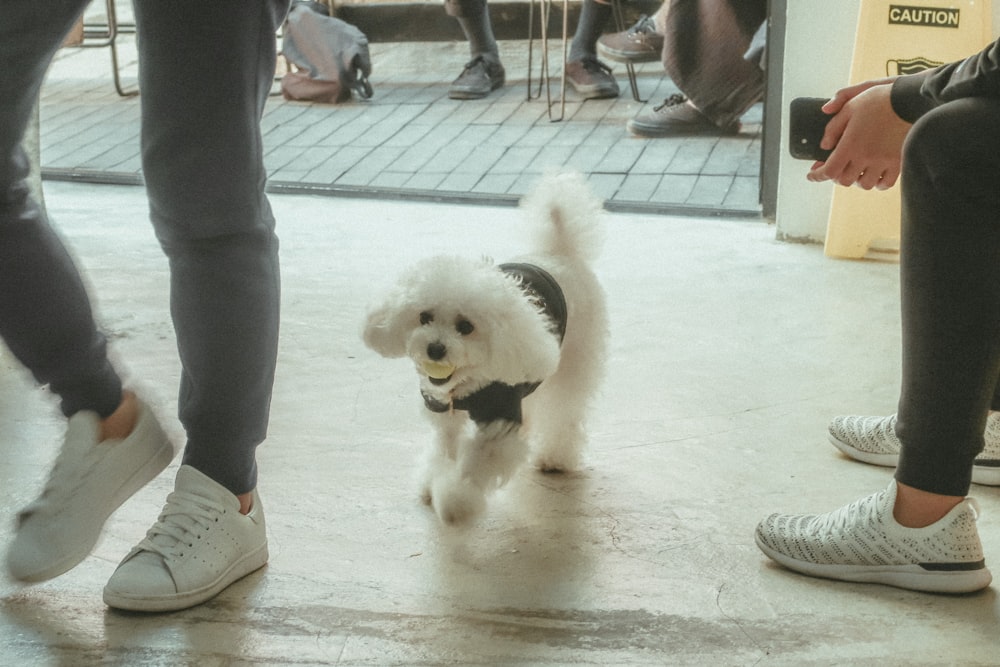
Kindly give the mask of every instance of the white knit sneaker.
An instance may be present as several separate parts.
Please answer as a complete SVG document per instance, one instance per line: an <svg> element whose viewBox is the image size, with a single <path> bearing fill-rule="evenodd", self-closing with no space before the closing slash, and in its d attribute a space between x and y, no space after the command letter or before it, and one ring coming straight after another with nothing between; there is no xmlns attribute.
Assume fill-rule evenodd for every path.
<svg viewBox="0 0 1000 667"><path fill-rule="evenodd" d="M897 484L893 479L888 488L830 513L818 515L772 515L760 523L756 530L756 544L768 556L783 566L806 575L862 583L878 583L919 591L949 593L969 593L990 585L992 577L985 564L982 547L976 528L978 505L968 497L936 523L924 528L906 528L897 523L893 516Z"/></svg>
<svg viewBox="0 0 1000 667"><path fill-rule="evenodd" d="M53 578L76 566L92 551L108 518L126 500L160 473L173 459L175 451L149 407L138 400L138 418L132 433L124 439L99 442L100 418L95 412L81 411L69 419L64 442L42 494L18 514L15 538L7 555L7 567L12 577L25 582L38 582Z"/></svg>
<svg viewBox="0 0 1000 667"><path fill-rule="evenodd" d="M885 417L840 416L833 419L828 428L830 442L849 457L870 464L895 468L898 462L901 445L895 433L896 415ZM985 448L975 459L972 474L972 482L983 485L1000 486L1000 413L991 412L987 420L985 432Z"/></svg>
<svg viewBox="0 0 1000 667"><path fill-rule="evenodd" d="M238 498L227 489L191 466L183 465L178 470L174 491L168 497L163 511L146 536L122 561L104 589L104 602L112 607L133 611L160 612L184 609L209 600L231 584L267 564L268 554L262 503L254 490L251 511L246 515L241 514Z"/></svg>

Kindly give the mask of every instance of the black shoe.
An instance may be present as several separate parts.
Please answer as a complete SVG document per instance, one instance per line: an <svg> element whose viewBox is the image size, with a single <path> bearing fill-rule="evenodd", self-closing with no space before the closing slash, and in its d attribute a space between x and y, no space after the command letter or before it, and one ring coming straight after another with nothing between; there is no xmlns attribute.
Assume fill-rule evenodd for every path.
<svg viewBox="0 0 1000 667"><path fill-rule="evenodd" d="M504 85L505 81L505 70L501 63L488 61L482 56L478 56L466 64L461 74L451 85L448 96L453 99L477 99L485 97L494 90Z"/></svg>
<svg viewBox="0 0 1000 667"><path fill-rule="evenodd" d="M613 98L618 96L620 92L619 87L609 67L593 56L566 63L566 76L579 95L585 99Z"/></svg>

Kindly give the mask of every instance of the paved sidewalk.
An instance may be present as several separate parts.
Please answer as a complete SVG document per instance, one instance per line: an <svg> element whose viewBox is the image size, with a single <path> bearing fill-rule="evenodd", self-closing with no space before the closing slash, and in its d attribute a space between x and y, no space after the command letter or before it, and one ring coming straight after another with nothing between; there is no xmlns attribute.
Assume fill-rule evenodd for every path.
<svg viewBox="0 0 1000 667"><path fill-rule="evenodd" d="M623 65L613 67L623 93L618 99L581 101L571 89L567 94L566 117L561 123L548 120L545 99L526 99L528 41L504 41L500 44L509 82L505 88L482 100L457 101L447 98L448 84L459 74L467 57L466 43L372 44L374 98L336 106L285 101L276 93L268 104L263 124L266 158L272 191L503 204L515 202L545 170L557 167L583 171L612 210L747 216L759 216L758 181L762 108L758 105L744 117L744 129L737 137L640 140L627 134L624 123L646 106L632 99ZM41 94L42 164L45 177L120 183L140 182L138 97L122 98L114 92L108 48L67 48L60 52ZM642 98L658 103L677 90L657 62L637 67ZM135 87L136 64L133 37L120 37L120 59L124 87ZM553 73L561 74L556 55L550 55ZM540 59L536 42L534 81ZM550 90L558 96L558 77Z"/></svg>

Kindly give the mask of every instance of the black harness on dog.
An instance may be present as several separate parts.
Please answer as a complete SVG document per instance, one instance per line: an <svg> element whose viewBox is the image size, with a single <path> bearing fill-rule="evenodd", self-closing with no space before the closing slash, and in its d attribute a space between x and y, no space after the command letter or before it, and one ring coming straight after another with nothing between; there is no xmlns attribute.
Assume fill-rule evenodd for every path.
<svg viewBox="0 0 1000 667"><path fill-rule="evenodd" d="M494 382L450 404L444 403L422 392L426 407L434 412L442 413L454 409L468 411L471 419L480 425L500 420L521 424L522 420L521 400L532 393L542 382L514 384ZM568 313L565 297L558 283L547 271L535 265L524 263L507 263L497 266L500 270L517 278L521 287L529 298L549 317L553 327L552 333L556 336L561 344L566 332Z"/></svg>
<svg viewBox="0 0 1000 667"><path fill-rule="evenodd" d="M553 332L558 337L560 345L565 335L568 317L568 312L564 294L556 280L546 271L540 267L525 263L508 263L497 266L500 270L519 279L521 287L533 302L543 309L555 328Z"/></svg>

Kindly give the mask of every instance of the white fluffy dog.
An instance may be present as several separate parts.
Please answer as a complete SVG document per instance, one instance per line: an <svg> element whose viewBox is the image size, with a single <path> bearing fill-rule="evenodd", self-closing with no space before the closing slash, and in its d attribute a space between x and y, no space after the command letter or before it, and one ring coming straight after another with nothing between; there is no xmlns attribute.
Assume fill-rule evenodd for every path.
<svg viewBox="0 0 1000 667"><path fill-rule="evenodd" d="M539 235L536 252L505 264L451 257L434 257L420 262L401 277L396 287L369 311L362 335L367 346L386 357L409 357L415 364L428 414L437 429L437 440L431 451L421 494L445 524L461 524L483 512L487 494L507 482L531 451L534 464L544 472L563 472L579 466L584 439L584 418L601 377L606 354L607 326L604 293L589 264L601 245L601 202L590 193L582 177L574 173L546 177L521 203Z"/></svg>

